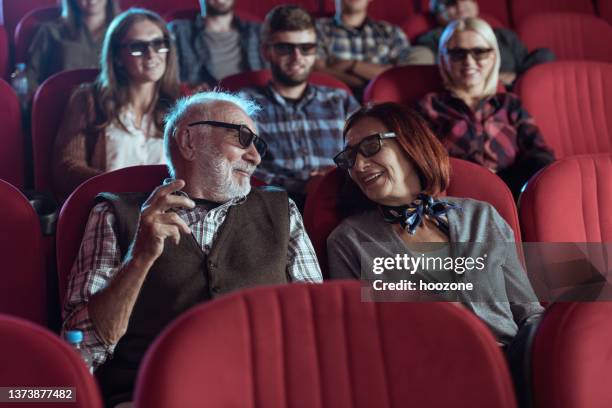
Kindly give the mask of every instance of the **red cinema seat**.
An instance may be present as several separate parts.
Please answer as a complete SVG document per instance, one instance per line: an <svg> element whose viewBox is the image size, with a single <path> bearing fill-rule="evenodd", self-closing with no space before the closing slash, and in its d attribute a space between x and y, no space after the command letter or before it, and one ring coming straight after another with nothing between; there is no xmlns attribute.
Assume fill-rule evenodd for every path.
<svg viewBox="0 0 612 408"><path fill-rule="evenodd" d="M165 0L119 0L120 10L126 10L132 7L144 8L155 12L162 16L174 11L174 10L197 9L199 8L199 0L175 0L171 1Z"/></svg>
<svg viewBox="0 0 612 408"><path fill-rule="evenodd" d="M5 180L20 189L24 187L24 176L25 172L24 153L24 137L22 131L21 112L19 99L9 84L0 78L0 99L2 102L2 109L0 109L0 179Z"/></svg>
<svg viewBox="0 0 612 408"><path fill-rule="evenodd" d="M498 28L493 24L494 20L502 25L498 27L510 27L509 2L510 0L487 0L478 2L479 10L479 16L489 23L494 28Z"/></svg>
<svg viewBox="0 0 612 408"><path fill-rule="evenodd" d="M3 23L7 31L8 38L14 38L14 32L20 20L29 12L36 9L50 7L58 6L58 0L0 0L0 5L2 9L0 12L3 18Z"/></svg>
<svg viewBox="0 0 612 408"><path fill-rule="evenodd" d="M448 303L361 302L361 282L341 281L316 285L296 284L253 289L236 293L194 308L180 317L162 332L146 354L138 376L134 400L136 408L213 407L375 407L382 406L430 408L437 407L515 407L513 390L504 358L489 330L471 312Z"/></svg>
<svg viewBox="0 0 612 408"><path fill-rule="evenodd" d="M494 174L485 168L476 164L455 158L450 158L451 166L451 177L450 184L445 193L450 196L465 197L488 202L493 205L514 231L516 242L521 242L521 234L516 207L511 193L503 181ZM312 242L324 276L327 277L327 237L342 220L337 210L338 193L341 189L344 177L340 170L335 169L327 174L314 191L307 196L304 213L304 224Z"/></svg>
<svg viewBox="0 0 612 408"><path fill-rule="evenodd" d="M609 97L612 93L612 64L608 63L564 61L538 65L527 71L518 83L518 92L526 109L533 116L547 143L554 151L557 158L562 158L571 155L595 153L612 152L612 102Z"/></svg>
<svg viewBox="0 0 612 408"><path fill-rule="evenodd" d="M598 0L598 4L597 4L600 17L604 18L608 23L612 24L612 3L608 0Z"/></svg>
<svg viewBox="0 0 612 408"><path fill-rule="evenodd" d="M435 19L431 14L414 14L410 16L401 24L401 28L412 43L421 35L431 30L437 26ZM502 28L507 27L507 24L502 23L502 21L491 15L481 13L479 17L484 20L493 28Z"/></svg>
<svg viewBox="0 0 612 408"><path fill-rule="evenodd" d="M593 15L561 12L545 13L531 15L525 18L518 29L518 34L529 50L540 48L548 48L553 51L557 60L587 60L607 62L612 62L612 47L601 40L605 38L612 38L612 26L602 19Z"/></svg>
<svg viewBox="0 0 612 408"><path fill-rule="evenodd" d="M60 126L66 106L74 89L81 84L94 81L99 71L95 69L78 69L80 70L65 71L53 75L41 84L33 97L32 110L32 123L31 127L34 165L34 186L37 191L52 192L53 188L51 162L56 136Z"/></svg>
<svg viewBox="0 0 612 408"><path fill-rule="evenodd" d="M440 75L438 67L434 65L408 65L389 69L376 77L370 82L365 91L364 96L364 103L371 102L396 102L414 106L429 92L440 92L444 90L442 79Z"/></svg>
<svg viewBox="0 0 612 408"><path fill-rule="evenodd" d="M0 25L0 78L9 80L10 67L9 64L9 58L10 54L9 43L5 27L2 25Z"/></svg>
<svg viewBox="0 0 612 408"><path fill-rule="evenodd" d="M510 1L514 26L519 27L527 16L538 13L553 12L569 12L589 14L594 15L595 13L594 5L592 0L514 0Z"/></svg>
<svg viewBox="0 0 612 408"><path fill-rule="evenodd" d="M612 407L612 389L609 384L609 374L612 370L612 361L609 357L612 340L612 327L609 322L612 311L612 303L608 301L599 302L557 303L548 308L540 324L534 341L532 365L533 390L535 407L542 408Z"/></svg>
<svg viewBox="0 0 612 408"><path fill-rule="evenodd" d="M222 79L220 82L220 87L232 91L239 91L244 88L256 86L264 86L271 80L271 74L270 70L261 70L257 71L252 71L235 74ZM321 85L336 88L343 89L352 94L351 90L346 84L332 76L324 73L313 72L310 78L309 82L317 85Z"/></svg>
<svg viewBox="0 0 612 408"><path fill-rule="evenodd" d="M612 242L612 236L612 158L612 154L600 154L570 157L554 162L531 179L520 199L520 219L524 240L531 242Z"/></svg>
<svg viewBox="0 0 612 408"><path fill-rule="evenodd" d="M81 356L66 342L53 333L42 327L24 320L0 314L0 359L2 366L0 373L0 384L17 388L37 387L43 389L48 389L53 387L72 388L73 401L49 402L33 402L1 403L1 407L11 407L15 405L26 408L30 408L43 406L50 408L72 407L77 408L103 408L99 389L94 378L88 371ZM7 396L6 391L3 396Z"/></svg>
<svg viewBox="0 0 612 408"><path fill-rule="evenodd" d="M60 15L61 11L59 7L49 7L45 8L41 8L29 11L20 21L15 30L14 40L15 42L15 62L25 62L27 58L27 53L31 43L38 29L40 23L57 19Z"/></svg>
<svg viewBox="0 0 612 408"><path fill-rule="evenodd" d="M1 227L0 244L1 281L0 288L0 313L14 315L44 325L47 321L46 288L46 276L43 252L41 227L37 215L27 199L18 189L0 179L0 223Z"/></svg>

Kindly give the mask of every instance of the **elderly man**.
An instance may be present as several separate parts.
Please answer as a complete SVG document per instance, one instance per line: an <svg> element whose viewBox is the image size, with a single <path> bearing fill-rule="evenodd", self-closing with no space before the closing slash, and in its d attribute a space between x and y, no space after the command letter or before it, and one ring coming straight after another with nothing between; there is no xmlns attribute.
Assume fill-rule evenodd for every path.
<svg viewBox="0 0 612 408"><path fill-rule="evenodd" d="M259 52L261 24L249 21L245 21L234 15L234 0L201 0L202 16L198 16L191 20L177 20L170 23L168 27L175 37L179 62L181 81L193 85L214 86L224 77L241 72L266 68Z"/></svg>
<svg viewBox="0 0 612 408"><path fill-rule="evenodd" d="M309 179L334 166L333 157L343 148L342 129L348 115L360 106L350 93L344 90L309 83L316 57L317 39L314 20L307 11L298 6L281 5L268 12L263 26L262 53L271 66L272 79L266 86L249 88L244 91L264 109L255 119L262 135L270 145L268 154L256 172L256 176L266 182L286 189L301 208L304 203Z"/></svg>
<svg viewBox="0 0 612 408"><path fill-rule="evenodd" d="M174 179L156 188L152 193L102 194L91 213L79 254L72 271L67 300L64 309L64 330L82 330L84 334L84 352L91 354L94 368L108 406L130 400L137 368L148 346L164 327L184 311L201 302L238 289L265 284L279 284L293 281L318 282L322 280L316 257L295 204L281 191L264 191L251 188L250 179L267 145L254 133L255 126L250 117L256 107L253 103L222 92L198 93L178 102L167 118L164 137L170 172Z"/></svg>
<svg viewBox="0 0 612 408"><path fill-rule="evenodd" d="M554 60L554 54L549 49L537 49L530 53L520 40L514 31L503 28L493 28L498 43L501 58L500 79L505 85L511 86L517 77L531 67L537 64ZM479 8L476 0L431 0L430 7L438 22L439 26L422 35L417 39L416 43L426 47L437 54L440 37L445 27L450 21L461 18L474 18L479 16Z"/></svg>

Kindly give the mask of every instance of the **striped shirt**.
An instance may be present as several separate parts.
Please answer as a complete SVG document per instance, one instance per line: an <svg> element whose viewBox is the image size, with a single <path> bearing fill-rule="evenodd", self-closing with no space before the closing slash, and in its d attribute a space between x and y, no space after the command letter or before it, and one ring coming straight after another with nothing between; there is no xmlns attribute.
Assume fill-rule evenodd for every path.
<svg viewBox="0 0 612 408"><path fill-rule="evenodd" d="M312 171L334 165L333 157L343 149L342 131L345 121L349 114L358 109L359 105L355 98L345 90L310 84L301 99L294 103L288 101L279 94L269 85L262 87L245 89L243 93L257 102L263 108L255 119L259 133L268 144L268 151L254 175L268 184L282 187L291 193L301 193Z"/></svg>
<svg viewBox="0 0 612 408"><path fill-rule="evenodd" d="M339 19L335 17L327 17L316 20L319 43L323 45L319 49L319 58L326 61L331 57L348 60L366 61L370 63L395 65L407 63L410 55L410 43L403 31L397 26L384 21L375 21L367 18L361 27L351 27L346 25Z"/></svg>
<svg viewBox="0 0 612 408"><path fill-rule="evenodd" d="M109 203L103 202L96 205L91 211L79 252L72 269L63 314L64 319L63 330L82 330L84 337L81 347L84 353L88 353L92 358L94 368L100 366L112 355L116 344L107 344L98 336L88 311L87 304L91 296L108 286L113 277L122 267L122 256L114 229L116 217ZM289 200L290 231L289 236L287 274L292 281L313 283L322 282L322 277L317 259L310 240L305 231L300 213L293 201ZM210 210L204 205L197 205L192 209L182 209L175 211L189 226L195 239L204 253L208 255L211 250L218 231L225 220L229 207L243 203L245 197L239 197Z"/></svg>

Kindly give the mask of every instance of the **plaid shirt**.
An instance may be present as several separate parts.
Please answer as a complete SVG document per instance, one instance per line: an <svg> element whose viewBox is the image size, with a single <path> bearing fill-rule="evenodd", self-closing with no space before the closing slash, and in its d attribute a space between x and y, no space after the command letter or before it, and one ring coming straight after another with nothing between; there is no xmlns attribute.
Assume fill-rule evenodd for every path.
<svg viewBox="0 0 612 408"><path fill-rule="evenodd" d="M120 269L122 262L118 241L114 231L115 215L109 203L103 202L98 204L92 209L78 255L72 269L63 313L64 319L63 330L82 330L84 337L81 346L85 353L89 353L93 359L93 366L97 367L104 363L112 354L116 344L107 344L98 336L88 312L87 304L91 296L108 286L113 277ZM311 243L304 229L301 216L295 204L289 199L290 232L289 236L287 274L292 280L313 283L322 281L322 277L316 256ZM189 210L182 209L176 211L192 230L192 234L206 255L210 252L218 230L225 220L229 207L242 204L244 196L230 201L209 211L201 205Z"/></svg>
<svg viewBox="0 0 612 408"><path fill-rule="evenodd" d="M496 172L509 167L514 164L518 156L525 157L541 155L553 157L552 151L547 147L541 134L533 119L523 107L519 98L512 93L499 93L482 100L474 112L462 100L454 96L449 92L427 94L418 106L418 110L428 121L433 131L443 143L451 156L471 161L482 165Z"/></svg>
<svg viewBox="0 0 612 408"><path fill-rule="evenodd" d="M391 64L395 65L406 63L410 54L410 44L405 34L399 27L383 21L375 21L367 18L362 26L356 28L345 25L341 20L335 17L319 18L316 22L319 42L323 46L319 47L319 59L328 60L330 56L340 59L364 61L379 64Z"/></svg>
<svg viewBox="0 0 612 408"><path fill-rule="evenodd" d="M269 85L264 87L244 89L243 93L254 100L262 107L262 111L255 118L259 134L267 141L269 149L261 164L255 172L255 176L268 184L280 186L293 193L300 193L308 179L312 170L334 165L333 157L343 149L342 129L348 115L359 108L359 104L353 96L344 90L311 84L307 87L303 97L296 103L288 102Z"/></svg>

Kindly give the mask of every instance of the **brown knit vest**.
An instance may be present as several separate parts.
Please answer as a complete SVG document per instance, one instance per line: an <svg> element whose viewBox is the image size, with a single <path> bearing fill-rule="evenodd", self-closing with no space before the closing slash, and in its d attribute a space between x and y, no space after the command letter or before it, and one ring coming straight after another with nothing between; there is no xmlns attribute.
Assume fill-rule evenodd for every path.
<svg viewBox="0 0 612 408"><path fill-rule="evenodd" d="M289 281L286 270L289 235L288 199L285 192L275 191L262 191L253 189L243 204L231 206L228 210L226 218L217 233L207 258L192 235L182 234L178 246L166 239L163 253L152 266L145 280L133 310L126 333L117 344L112 358L95 371L106 399L114 395L131 392L138 367L147 348L167 324L191 307L201 302L238 289L260 285L285 283ZM142 193L127 193L117 194L103 193L98 196L98 201L108 201L112 206L116 217L115 230L122 256L126 254L137 230L140 208L149 195Z"/></svg>

